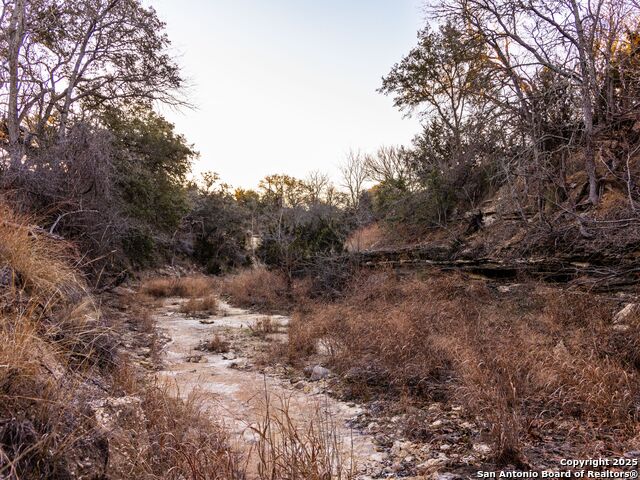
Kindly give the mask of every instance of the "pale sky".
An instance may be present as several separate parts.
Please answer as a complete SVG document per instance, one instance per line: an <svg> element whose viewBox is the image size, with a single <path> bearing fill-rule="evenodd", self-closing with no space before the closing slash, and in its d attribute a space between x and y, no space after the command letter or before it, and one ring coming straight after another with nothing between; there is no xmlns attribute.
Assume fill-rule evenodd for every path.
<svg viewBox="0 0 640 480"><path fill-rule="evenodd" d="M422 0L152 0L152 4L166 23L174 51L190 84L187 97L198 109L164 112L202 155L194 167L196 173L209 170L219 173L224 181L235 186L255 187L261 178L271 173L285 173L302 178L310 171L321 170L338 179L337 168L350 148L371 151L382 145L408 143L419 130L418 120L406 118L392 106L392 100L376 92L382 76L415 45L417 30L423 25Z"/></svg>

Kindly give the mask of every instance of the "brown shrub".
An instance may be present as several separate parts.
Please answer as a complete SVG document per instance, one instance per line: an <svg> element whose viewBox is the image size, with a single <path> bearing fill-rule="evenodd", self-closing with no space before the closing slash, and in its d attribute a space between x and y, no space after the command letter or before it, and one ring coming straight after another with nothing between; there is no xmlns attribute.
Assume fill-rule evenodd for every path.
<svg viewBox="0 0 640 480"><path fill-rule="evenodd" d="M212 315L218 311L218 301L216 295L208 295L203 298L191 298L180 306L180 312L188 315L192 315L200 313L206 313Z"/></svg>
<svg viewBox="0 0 640 480"><path fill-rule="evenodd" d="M318 304L294 315L290 329L289 357L292 361L314 352L319 345L329 354L333 368L343 373L347 386L361 395L407 392L417 399L464 401L470 413L479 415L489 422L495 443L496 460L503 463L518 463L522 449L522 440L531 422L560 416L593 427L592 435L606 431L617 431L621 438L628 438L637 426L637 401L640 385L634 349L640 340L632 326L622 338L611 326L612 305L607 301L589 294L525 285L506 293L493 292L484 282L450 274L432 276L420 281L417 276L399 278L389 273L373 273L357 280L350 293L342 300L332 304Z"/></svg>
<svg viewBox="0 0 640 480"><path fill-rule="evenodd" d="M200 350L209 352L214 353L225 353L229 351L230 346L229 342L220 337L217 333L211 338L201 343L198 348Z"/></svg>
<svg viewBox="0 0 640 480"><path fill-rule="evenodd" d="M386 233L379 223L374 223L367 226L362 227L356 230L349 236L345 242L345 248L350 252L358 252L370 250L384 244L386 239Z"/></svg>
<svg viewBox="0 0 640 480"><path fill-rule="evenodd" d="M274 272L261 268L245 270L227 277L220 281L218 287L221 293L229 298L235 305L246 308L254 308L266 312L278 312L287 311L292 305L294 292L291 296L287 291L286 282L282 276Z"/></svg>
<svg viewBox="0 0 640 480"><path fill-rule="evenodd" d="M279 329L279 325L275 322L273 322L271 318L267 316L265 316L256 320L248 326L251 335L261 338L266 338L268 334L278 333Z"/></svg>
<svg viewBox="0 0 640 480"><path fill-rule="evenodd" d="M344 445L337 432L337 427L331 414L320 404L306 406L304 418L296 418L288 398L272 398L265 393L262 418L251 429L257 437L256 451L257 455L257 479L262 480L287 479L323 480L327 479L342 480L350 480L355 478L356 467L352 451L349 445Z"/></svg>
<svg viewBox="0 0 640 480"><path fill-rule="evenodd" d="M36 303L49 309L59 302L82 296L85 288L83 277L70 265L71 245L65 242L49 236L44 232L33 226L31 218L13 213L7 206L0 204L0 296L0 304L18 306L21 299Z"/></svg>
<svg viewBox="0 0 640 480"><path fill-rule="evenodd" d="M157 298L170 297L181 297L188 298L201 297L211 293L213 286L212 279L202 276L185 277L173 278L169 277L153 278L146 280L142 285L140 290L143 294L147 294Z"/></svg>

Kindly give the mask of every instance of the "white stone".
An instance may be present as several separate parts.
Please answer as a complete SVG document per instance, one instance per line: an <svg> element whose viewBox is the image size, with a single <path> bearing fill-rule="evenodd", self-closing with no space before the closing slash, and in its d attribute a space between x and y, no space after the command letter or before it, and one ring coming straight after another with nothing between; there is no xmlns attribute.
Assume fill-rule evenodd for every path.
<svg viewBox="0 0 640 480"><path fill-rule="evenodd" d="M325 378L329 375L330 371L327 369L319 365L316 365L313 369L311 375L311 381L318 381Z"/></svg>
<svg viewBox="0 0 640 480"><path fill-rule="evenodd" d="M614 315L613 322L616 323L620 323L627 319L636 309L639 304L633 303L628 304L622 309Z"/></svg>
<svg viewBox="0 0 640 480"><path fill-rule="evenodd" d="M480 443L478 444L473 445L472 450L476 452L481 454L486 455L491 453L491 448L488 444Z"/></svg>

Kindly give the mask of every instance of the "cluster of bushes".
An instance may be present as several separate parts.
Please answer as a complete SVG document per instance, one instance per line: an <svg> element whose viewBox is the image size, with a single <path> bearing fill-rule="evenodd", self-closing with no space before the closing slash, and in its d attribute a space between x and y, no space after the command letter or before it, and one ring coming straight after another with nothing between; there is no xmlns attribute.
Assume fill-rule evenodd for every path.
<svg viewBox="0 0 640 480"><path fill-rule="evenodd" d="M627 318L624 328L611 328L616 303L591 294L524 283L505 293L491 287L485 282L454 274L433 275L423 279L416 275L399 277L391 273L373 272L356 278L346 294L336 302L306 302L293 316L287 353L289 361L297 363L316 353L316 346L322 343L332 369L343 375L348 395L364 399L386 396L464 404L470 416L479 418L494 440L496 460L500 463L520 463L526 460L526 444L533 438L537 447L543 447L542 433L548 422L555 422L554 431L574 447L581 441L590 446L593 440L603 441L603 448L617 451L636 435L640 378L637 350L640 316Z"/></svg>

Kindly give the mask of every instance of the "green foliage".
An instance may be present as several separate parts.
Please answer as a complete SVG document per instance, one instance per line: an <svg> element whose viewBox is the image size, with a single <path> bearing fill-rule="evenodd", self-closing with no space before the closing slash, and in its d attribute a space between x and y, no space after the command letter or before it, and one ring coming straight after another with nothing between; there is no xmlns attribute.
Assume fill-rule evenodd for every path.
<svg viewBox="0 0 640 480"><path fill-rule="evenodd" d="M394 94L394 103L398 108L411 111L419 107L424 109L423 113L438 117L452 130L456 130L467 112L473 97L480 96L490 84L485 66L488 58L486 45L478 37L466 35L451 23L446 23L434 32L429 26L418 33L418 45L410 51L408 55L393 67L389 74L384 78L380 93Z"/></svg>
<svg viewBox="0 0 640 480"><path fill-rule="evenodd" d="M495 164L504 157L505 148L502 144L505 136L494 126L486 98L493 87L486 46L481 38L460 30L448 22L435 31L427 28L419 32L417 46L400 62L394 66L388 76L383 79L382 93L393 94L395 105L402 109L412 111L416 109L427 119L422 133L415 138L407 161L418 186L409 191L401 185L381 183L374 191L374 208L377 215L393 223L403 223L415 226L431 226L445 223L454 211L475 208L495 187L500 180L495 174Z"/></svg>
<svg viewBox="0 0 640 480"><path fill-rule="evenodd" d="M150 231L136 228L130 228L124 235L122 241L123 250L125 254L137 268L146 267L152 265L154 257L154 252L156 246Z"/></svg>
<svg viewBox="0 0 640 480"><path fill-rule="evenodd" d="M285 269L291 274L301 272L316 256L331 255L341 251L348 231L348 226L343 214L339 209L326 205L314 205L305 208L299 207L281 211L268 222L263 236L263 240L258 252L260 258L266 265Z"/></svg>
<svg viewBox="0 0 640 480"><path fill-rule="evenodd" d="M215 274L226 272L233 268L247 265L250 261L246 247L248 230L252 213L235 199L224 184L214 188L216 179L208 175L210 182L205 181L204 188L191 185L190 190L193 206L188 218L193 239L193 258L207 269L208 273Z"/></svg>
<svg viewBox="0 0 640 480"><path fill-rule="evenodd" d="M102 116L104 123L113 134L117 152L114 162L117 174L116 187L119 192L124 212L130 217L161 231L171 231L179 225L180 220L188 210L188 206L185 188L186 176L190 169L192 160L197 154L182 135L175 133L173 125L147 107L140 106L130 110L120 110L108 109Z"/></svg>

